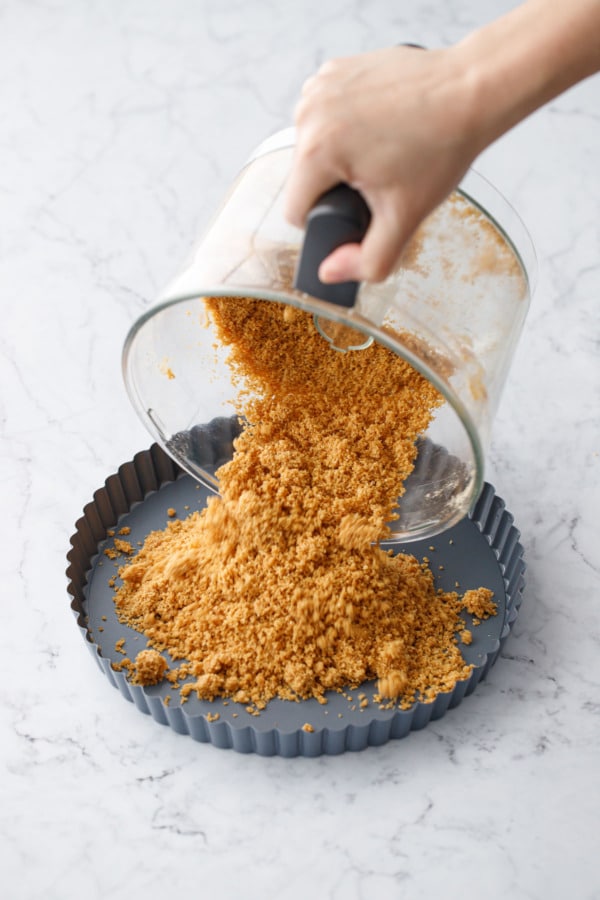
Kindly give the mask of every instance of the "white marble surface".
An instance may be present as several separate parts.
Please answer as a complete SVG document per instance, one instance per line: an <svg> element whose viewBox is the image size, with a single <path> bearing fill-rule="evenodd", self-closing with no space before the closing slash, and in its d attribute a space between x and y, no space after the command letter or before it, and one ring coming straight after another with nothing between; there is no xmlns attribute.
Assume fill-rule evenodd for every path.
<svg viewBox="0 0 600 900"><path fill-rule="evenodd" d="M477 165L514 204L530 228L540 259L539 285L500 409L487 471L521 527L528 560L528 589L517 625L489 679L453 713L409 738L361 753L313 760L248 757L198 744L154 723L125 702L95 668L70 612L64 577L69 536L82 508L106 477L150 440L129 405L119 374L121 345L128 327L174 273L244 159L262 138L288 124L303 79L326 57L413 39L432 46L449 42L511 6L503 1L300 0L290 5L266 0L124 0L5 0L0 3L0 387L2 519L0 665L0 893L9 900L184 896L348 900L446 897L538 900L599 898L600 746L600 80L591 79L541 111L486 152Z"/></svg>

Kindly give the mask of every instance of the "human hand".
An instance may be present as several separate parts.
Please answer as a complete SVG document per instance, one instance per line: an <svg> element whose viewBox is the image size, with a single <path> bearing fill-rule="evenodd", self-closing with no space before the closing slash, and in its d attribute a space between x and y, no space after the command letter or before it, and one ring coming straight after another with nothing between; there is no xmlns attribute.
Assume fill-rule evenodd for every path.
<svg viewBox="0 0 600 900"><path fill-rule="evenodd" d="M583 79L600 70L600 0L528 0L499 19L475 31L453 47L428 51L402 46L328 62L306 83L296 111L297 144L287 189L286 214L290 222L303 227L307 213L322 193L342 181L361 191L372 213L371 223L362 244L343 245L322 262L318 274L323 282L384 280L395 268L405 244L422 220L454 189L473 160L485 147L540 106Z"/></svg>
<svg viewBox="0 0 600 900"><path fill-rule="evenodd" d="M288 185L286 214L291 222L302 227L308 212L322 193L339 182L346 182L361 192L371 210L372 222L362 243L341 246L322 263L318 275L323 282L382 280L392 272L406 243L422 219L438 205L457 184L480 149L468 119L467 85L453 50L422 51L414 48L397 47L326 63L305 85L296 113L297 145Z"/></svg>

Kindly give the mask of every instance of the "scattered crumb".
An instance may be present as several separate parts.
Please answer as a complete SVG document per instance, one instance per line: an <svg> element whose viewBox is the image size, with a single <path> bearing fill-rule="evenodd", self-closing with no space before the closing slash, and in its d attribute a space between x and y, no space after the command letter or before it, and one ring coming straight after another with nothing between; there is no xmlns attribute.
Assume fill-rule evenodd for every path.
<svg viewBox="0 0 600 900"><path fill-rule="evenodd" d="M135 659L135 674L133 678L134 683L142 685L153 685L158 683L163 679L164 675L168 668L168 664L162 655L158 651L151 649L144 649L139 652Z"/></svg>
<svg viewBox="0 0 600 900"><path fill-rule="evenodd" d="M208 712L206 718L207 722L211 723L216 721L220 719L220 713L216 712L217 713L212 713Z"/></svg>
<svg viewBox="0 0 600 900"><path fill-rule="evenodd" d="M161 362L159 369L161 373L167 377L170 380L174 379L175 375L170 367L168 359L164 358Z"/></svg>
<svg viewBox="0 0 600 900"><path fill-rule="evenodd" d="M133 553L133 548L130 542L115 537L114 543L115 549L120 553L124 554L129 555Z"/></svg>
<svg viewBox="0 0 600 900"><path fill-rule="evenodd" d="M125 638L121 638L116 641L114 651L124 654L126 652L124 648L125 646Z"/></svg>
<svg viewBox="0 0 600 900"><path fill-rule="evenodd" d="M314 728L311 724L307 723L305 723L302 727L303 732L312 733L314 732Z"/></svg>
<svg viewBox="0 0 600 900"><path fill-rule="evenodd" d="M463 597L463 604L465 609L470 613L480 619L486 619L496 614L497 610L497 605L493 600L493 592L486 588L480 587L480 588L466 591Z"/></svg>
<svg viewBox="0 0 600 900"><path fill-rule="evenodd" d="M426 556L421 563L409 554L393 554L380 548L406 477L414 468L415 438L424 432L442 398L436 389L402 359L376 341L361 352L338 353L316 332L311 314L284 305L247 298L210 298L205 301L239 390L236 413L252 424L236 438L234 457L218 470L220 493L182 521L172 507L166 529L150 533L139 552L118 569L123 585L114 593L117 618L145 635L150 646L168 650L173 658L187 660L194 680L179 688L182 704L194 692L200 699L229 698L255 717L274 696L294 702L311 697L323 702L327 690L356 690L365 680L378 679L378 696L408 709L418 697L426 703L471 674L455 640L464 606L476 600L437 590ZM358 696L360 708L369 700Z"/></svg>

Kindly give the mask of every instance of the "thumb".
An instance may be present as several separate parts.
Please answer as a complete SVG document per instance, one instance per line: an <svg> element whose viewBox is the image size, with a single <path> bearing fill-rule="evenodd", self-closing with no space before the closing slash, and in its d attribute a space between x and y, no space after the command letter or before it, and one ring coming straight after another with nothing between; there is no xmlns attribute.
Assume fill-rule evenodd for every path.
<svg viewBox="0 0 600 900"><path fill-rule="evenodd" d="M374 210L370 224L362 243L351 243L340 246L322 262L319 271L319 278L325 283L336 283L344 281L361 281L378 282L388 277L394 269L405 245L413 232L415 224L407 215L402 216L402 209L397 202L393 205L389 197L379 208L373 203Z"/></svg>
<svg viewBox="0 0 600 900"><path fill-rule="evenodd" d="M361 261L361 245L357 243L348 243L342 245L335 250L321 263L318 273L319 279L324 283L338 283L348 281L362 281L360 265Z"/></svg>

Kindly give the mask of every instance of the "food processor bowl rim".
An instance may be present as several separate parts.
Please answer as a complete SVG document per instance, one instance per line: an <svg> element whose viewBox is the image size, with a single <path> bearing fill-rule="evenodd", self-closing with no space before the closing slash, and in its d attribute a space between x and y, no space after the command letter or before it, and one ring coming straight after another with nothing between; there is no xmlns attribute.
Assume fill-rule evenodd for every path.
<svg viewBox="0 0 600 900"><path fill-rule="evenodd" d="M148 410L139 395L134 380L130 375L131 351L139 333L155 316L176 305L201 300L205 297L252 297L256 299L289 304L312 314L334 312L336 320L369 335L406 361L429 381L442 395L454 411L466 433L473 454L474 474L472 481L468 508L472 509L478 498L484 483L484 452L481 437L470 413L453 388L430 367L399 341L394 340L393 335L361 316L352 315L336 306L332 311L329 304L294 290L278 291L240 285L220 284L189 293L164 298L141 315L130 328L126 336L122 353L122 366L123 378L128 396L139 417L148 428ZM419 539L423 535L416 533L410 539ZM157 432L152 432L160 441L161 437ZM453 519L448 526L456 523ZM309 305L304 298L309 298Z"/></svg>

